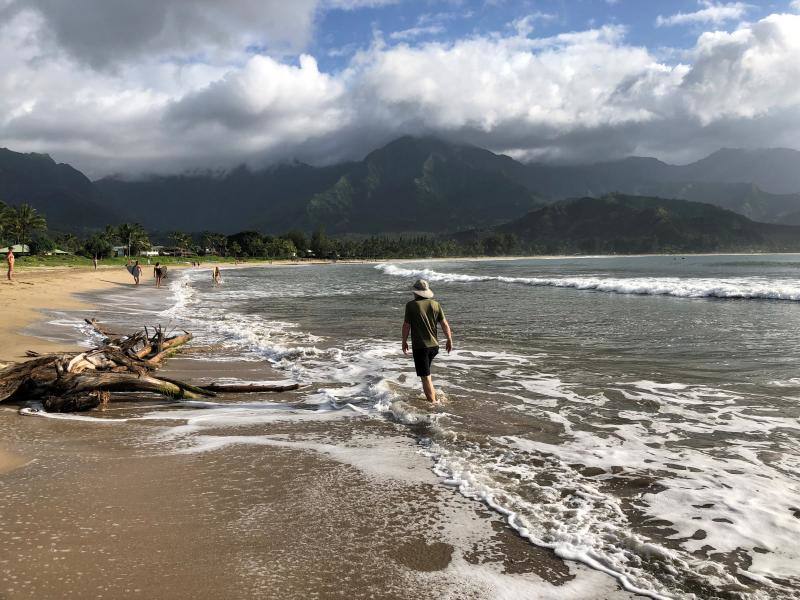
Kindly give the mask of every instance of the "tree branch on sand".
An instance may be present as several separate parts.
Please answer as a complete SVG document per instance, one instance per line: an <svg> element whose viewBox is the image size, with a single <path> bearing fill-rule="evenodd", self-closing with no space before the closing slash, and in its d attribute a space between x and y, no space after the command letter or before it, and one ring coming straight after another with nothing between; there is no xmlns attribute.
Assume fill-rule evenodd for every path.
<svg viewBox="0 0 800 600"><path fill-rule="evenodd" d="M102 344L84 352L60 353L41 355L28 351L29 360L0 368L0 403L16 403L39 400L47 412L69 412L89 410L106 403L112 393L153 393L173 399L195 399L215 397L219 393L277 392L296 390L300 384L236 384L228 385L212 384L200 386L153 374L166 358L177 352L192 339L192 333L186 332L168 337L162 327L145 328L129 335L115 333L94 320L86 319L87 323L104 338Z"/></svg>

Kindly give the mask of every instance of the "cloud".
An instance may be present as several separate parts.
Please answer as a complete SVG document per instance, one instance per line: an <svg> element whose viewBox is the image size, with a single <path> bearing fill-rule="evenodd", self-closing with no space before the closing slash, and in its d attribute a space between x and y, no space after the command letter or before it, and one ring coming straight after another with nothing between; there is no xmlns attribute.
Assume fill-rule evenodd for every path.
<svg viewBox="0 0 800 600"><path fill-rule="evenodd" d="M537 21L551 21L555 20L559 17L554 14L538 11L516 19L509 24L510 27L517 31L518 35L527 36L534 31L534 23Z"/></svg>
<svg viewBox="0 0 800 600"><path fill-rule="evenodd" d="M656 20L657 27L704 23L720 24L727 21L743 19L748 10L748 5L742 2L737 2L721 4L701 0L700 4L705 7L695 12L689 13L679 13L666 17L659 15Z"/></svg>
<svg viewBox="0 0 800 600"><path fill-rule="evenodd" d="M445 32L445 27L438 25L432 25L428 26L414 27L408 29L392 32L389 37L394 40L408 40L417 38L423 36L428 36L435 35Z"/></svg>
<svg viewBox="0 0 800 600"><path fill-rule="evenodd" d="M94 67L70 50L56 51L45 38L51 23L37 10L18 10L0 26L0 138L6 146L22 151L44 151L97 177L111 172L178 171L189 168L225 168L244 162L259 165L294 158L320 164L361 157L372 148L402 134L431 134L507 152L524 159L592 161L632 154L650 154L673 160L691 160L722 146L796 146L800 135L800 70L800 15L776 14L727 32L703 32L679 63L665 62L646 48L628 43L624 27L610 26L547 37L521 35L516 31L410 45L380 38L354 52L343 67L327 73L309 53L293 58L230 51L236 60L177 60L162 52L117 62L114 68Z"/></svg>
<svg viewBox="0 0 800 600"><path fill-rule="evenodd" d="M373 8L395 4L396 4L401 0L326 0L323 4L323 8L347 10L355 10L365 8Z"/></svg>
<svg viewBox="0 0 800 600"><path fill-rule="evenodd" d="M800 0L792 0L790 3L790 8L794 9L792 10L800 11Z"/></svg>
<svg viewBox="0 0 800 600"><path fill-rule="evenodd" d="M114 66L120 61L156 55L198 60L207 60L216 55L225 60L227 54L251 45L265 46L278 51L296 51L306 44L311 35L318 4L317 0L228 0L221 2L214 0L166 0L140 2L125 0L12 0L6 12L33 12L40 18L42 26L37 33L45 50L56 51L46 43L51 40L78 60L94 67Z"/></svg>
<svg viewBox="0 0 800 600"><path fill-rule="evenodd" d="M164 115L164 121L178 133L202 130L219 130L223 133L243 132L254 137L257 149L259 140L266 145L271 140L285 143L320 135L329 131L342 119L340 113L346 105L342 100L345 89L342 81L320 72L315 59L308 55L301 55L298 65L286 65L266 56L255 56L240 70L230 72L223 78L170 104Z"/></svg>

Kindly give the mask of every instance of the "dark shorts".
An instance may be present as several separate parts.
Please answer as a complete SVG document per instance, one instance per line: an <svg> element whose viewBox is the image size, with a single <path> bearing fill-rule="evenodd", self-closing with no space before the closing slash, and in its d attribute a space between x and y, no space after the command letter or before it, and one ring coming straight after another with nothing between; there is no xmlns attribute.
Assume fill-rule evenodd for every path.
<svg viewBox="0 0 800 600"><path fill-rule="evenodd" d="M432 361L438 353L439 347L435 347L415 349L412 350L416 372L417 376L422 377L430 376L431 372L430 369Z"/></svg>

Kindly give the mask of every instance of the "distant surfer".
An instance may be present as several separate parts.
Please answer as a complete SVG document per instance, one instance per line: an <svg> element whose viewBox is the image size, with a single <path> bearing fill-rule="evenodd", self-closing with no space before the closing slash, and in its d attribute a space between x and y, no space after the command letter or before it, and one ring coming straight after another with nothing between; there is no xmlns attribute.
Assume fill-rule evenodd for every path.
<svg viewBox="0 0 800 600"><path fill-rule="evenodd" d="M452 349L452 332L439 301L432 299L434 295L427 281L420 279L415 282L411 289L415 297L406 304L404 321L402 329L402 349L405 354L409 352L408 339L410 333L412 342L412 351L416 373L421 379L423 390L427 399L432 403L436 403L436 392L432 382L431 373L431 363L438 353L439 349L438 334L438 324L440 324L447 339L446 349L449 354Z"/></svg>
<svg viewBox="0 0 800 600"><path fill-rule="evenodd" d="M222 282L221 273L221 272L218 266L215 266L212 273L213 282L214 286L220 286Z"/></svg>
<svg viewBox="0 0 800 600"><path fill-rule="evenodd" d="M139 285L141 273L142 270L138 260L131 264L130 258L126 264L126 268L134 279L135 285Z"/></svg>
<svg viewBox="0 0 800 600"><path fill-rule="evenodd" d="M13 281L15 258L12 245L9 243L6 259L8 269L7 272L7 278L9 281Z"/></svg>

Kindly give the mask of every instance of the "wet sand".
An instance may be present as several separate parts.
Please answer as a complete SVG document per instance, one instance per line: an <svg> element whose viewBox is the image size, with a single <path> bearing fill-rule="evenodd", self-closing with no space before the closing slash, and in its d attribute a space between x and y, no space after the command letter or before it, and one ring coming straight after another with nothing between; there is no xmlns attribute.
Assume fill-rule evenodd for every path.
<svg viewBox="0 0 800 600"><path fill-rule="evenodd" d="M22 456L0 449L0 475L10 472L27 464L29 461Z"/></svg>
<svg viewBox="0 0 800 600"><path fill-rule="evenodd" d="M324 428L293 423L272 428L277 445L255 447L234 444L217 451L194 454L165 454L141 442L144 425L102 424L20 417L8 409L0 410L0 435L34 460L25 466L0 475L0 491L4 500L0 521L0 598L364 598L472 598L525 597L584 598L590 589L595 597L622 597L613 580L562 560L521 540L485 508L438 484L426 459L415 453L415 440L398 434L389 423L359 423L352 456L369 455L369 436L384 443L392 434L403 463L352 460L301 446L315 440L353 437L354 431L346 421Z"/></svg>
<svg viewBox="0 0 800 600"><path fill-rule="evenodd" d="M34 269L18 272L14 283L3 280L0 284L0 304L2 308L2 318L0 322L0 362L24 359L26 349L40 352L53 352L73 349L75 345L56 342L25 335L25 328L42 318L42 311L49 309L76 310L89 307L74 296L79 293L112 288L116 286L132 285L132 278L124 268L109 268L96 271L80 269Z"/></svg>

